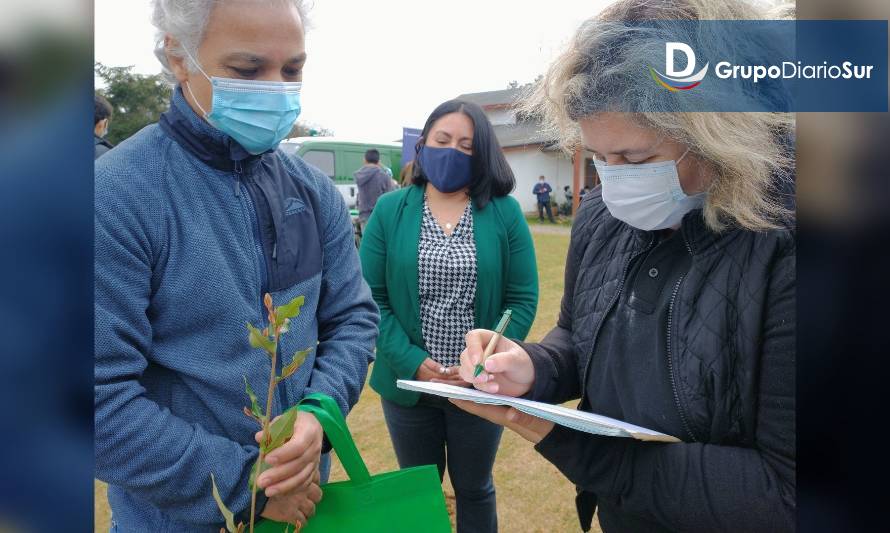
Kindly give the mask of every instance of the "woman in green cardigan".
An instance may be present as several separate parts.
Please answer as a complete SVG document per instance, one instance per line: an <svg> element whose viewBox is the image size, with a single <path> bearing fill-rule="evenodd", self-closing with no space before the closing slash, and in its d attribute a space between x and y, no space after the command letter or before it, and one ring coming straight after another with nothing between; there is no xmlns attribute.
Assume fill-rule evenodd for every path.
<svg viewBox="0 0 890 533"><path fill-rule="evenodd" d="M534 248L526 222L517 201L509 196L516 183L483 109L470 102L451 100L436 108L426 122L417 145L412 186L381 196L365 228L360 253L363 272L382 314L375 361L369 383L381 395L386 422L401 468L436 463L441 479L447 467L455 491L458 533L497 531L495 492L491 473L502 428L461 411L443 399L396 388L396 379L435 381L466 386L456 373L469 330L494 327L505 308L513 310L506 337L523 340L531 327L537 307L538 285Z"/></svg>

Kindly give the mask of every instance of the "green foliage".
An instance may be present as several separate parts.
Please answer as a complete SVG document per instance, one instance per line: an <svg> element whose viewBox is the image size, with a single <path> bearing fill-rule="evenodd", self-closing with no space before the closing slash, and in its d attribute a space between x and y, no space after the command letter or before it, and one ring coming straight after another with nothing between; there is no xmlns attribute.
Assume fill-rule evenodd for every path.
<svg viewBox="0 0 890 533"><path fill-rule="evenodd" d="M264 419L263 413L258 403L256 394L251 387L245 375L244 379L246 391L251 402L250 411L253 417L260 421Z"/></svg>
<svg viewBox="0 0 890 533"><path fill-rule="evenodd" d="M285 319L289 319L297 317L300 312L305 300L304 296L298 296L285 305L276 308L276 315L280 326Z"/></svg>
<svg viewBox="0 0 890 533"><path fill-rule="evenodd" d="M278 448L290 439L293 434L295 424L297 416L297 409L289 409L271 423L269 429L269 441L264 446L265 452L268 453Z"/></svg>
<svg viewBox="0 0 890 533"><path fill-rule="evenodd" d="M293 434L294 428L298 412L296 409L290 409L271 422L269 429L269 440L261 444L260 447L264 455L280 447L288 441ZM264 462L260 465L259 457L251 471L249 482L252 491L258 475L270 468L270 465Z"/></svg>
<svg viewBox="0 0 890 533"><path fill-rule="evenodd" d="M110 142L116 144L132 135L147 125L157 122L161 113L168 108L171 96L171 88L161 75L143 75L132 72L134 67L109 67L97 62L94 68L96 75L103 80L105 87L98 91L109 101L113 108L113 115L110 122L110 129L107 138Z"/></svg>
<svg viewBox="0 0 890 533"><path fill-rule="evenodd" d="M289 138L296 137L334 136L334 132L331 130L320 126L307 124L302 122L296 122L288 136Z"/></svg>
<svg viewBox="0 0 890 533"><path fill-rule="evenodd" d="M234 521L234 514L225 505L221 498L216 485L213 473L211 473L212 491L213 497L217 505L224 517L226 522L226 528L229 533L237 533L241 528L236 528Z"/></svg>
<svg viewBox="0 0 890 533"><path fill-rule="evenodd" d="M251 473L249 479L249 486L251 490L255 490L255 485L257 477L271 467L267 462L263 462L261 466L258 458L251 470Z"/></svg>
<svg viewBox="0 0 890 533"><path fill-rule="evenodd" d="M299 351L295 353L291 363L285 366L282 370L282 374L276 378L276 383L281 381L291 376L305 361L308 355L312 351L312 347L308 349Z"/></svg>
<svg viewBox="0 0 890 533"><path fill-rule="evenodd" d="M277 344L261 331L257 328L248 323L247 327L249 331L249 342L252 347L263 349L270 355L275 351Z"/></svg>
<svg viewBox="0 0 890 533"><path fill-rule="evenodd" d="M244 413L262 425L263 438L260 444L260 452L249 476L249 485L251 492L251 531L255 522L256 482L257 477L263 472L271 467L265 460L266 455L286 443L293 435L297 412L294 407L270 422L272 405L273 389L275 385L293 374L305 361L312 349L301 350L295 353L290 363L283 367L281 375L276 375L278 344L281 335L286 334L291 319L298 316L305 301L304 296L299 296L282 306L274 307L271 295L267 293L263 296L262 303L268 313L269 326L261 330L247 322L249 344L253 347L264 350L271 360L269 386L265 413L260 407L257 396L245 376L244 380L246 392L250 401L250 407L244 407ZM218 497L214 483L214 496L228 523L230 514ZM243 533L243 523L238 530L229 529L230 532Z"/></svg>

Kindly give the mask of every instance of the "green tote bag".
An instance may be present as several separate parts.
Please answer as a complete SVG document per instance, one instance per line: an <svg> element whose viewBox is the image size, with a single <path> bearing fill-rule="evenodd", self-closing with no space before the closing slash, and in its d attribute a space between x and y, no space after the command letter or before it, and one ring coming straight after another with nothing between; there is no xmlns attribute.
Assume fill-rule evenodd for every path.
<svg viewBox="0 0 890 533"><path fill-rule="evenodd" d="M316 416L350 480L329 483L322 486L323 496L316 508L316 513L299 532L304 533L344 533L351 532L374 533L451 533L451 528L436 465L427 465L374 475L370 474L356 447L339 407L333 399L324 394L314 393L307 396L296 408ZM257 523L255 531L259 533L284 533L285 523L264 520Z"/></svg>

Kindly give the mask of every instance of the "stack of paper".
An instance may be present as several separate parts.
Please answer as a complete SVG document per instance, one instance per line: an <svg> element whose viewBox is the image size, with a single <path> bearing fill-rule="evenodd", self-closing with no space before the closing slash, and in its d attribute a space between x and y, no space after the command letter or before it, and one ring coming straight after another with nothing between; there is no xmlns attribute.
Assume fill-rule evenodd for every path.
<svg viewBox="0 0 890 533"><path fill-rule="evenodd" d="M680 442L676 437L607 417L550 404L483 392L475 389L422 381L397 380L398 388L446 397L486 404L511 406L522 412L580 431L598 435L618 437L629 437L645 441Z"/></svg>

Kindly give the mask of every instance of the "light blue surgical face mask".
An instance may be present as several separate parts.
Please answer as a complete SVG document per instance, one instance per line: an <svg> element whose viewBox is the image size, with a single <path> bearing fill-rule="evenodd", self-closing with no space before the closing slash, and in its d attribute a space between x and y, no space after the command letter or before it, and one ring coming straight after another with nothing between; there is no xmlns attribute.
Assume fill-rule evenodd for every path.
<svg viewBox="0 0 890 533"><path fill-rule="evenodd" d="M652 163L636 164L610 165L598 160L593 160L602 184L602 198L610 212L614 217L634 227L648 231L669 228L678 225L686 213L701 206L704 199L704 193L688 196L682 191L676 167L689 151L688 149L677 161L670 160Z"/></svg>
<svg viewBox="0 0 890 533"><path fill-rule="evenodd" d="M200 106L192 91L189 83L185 84L194 101L210 124L231 137L250 153L256 155L274 148L289 134L301 110L300 100L301 82L281 82L233 79L208 76L197 62L187 54L206 78L210 81L212 89L212 108L209 114Z"/></svg>

